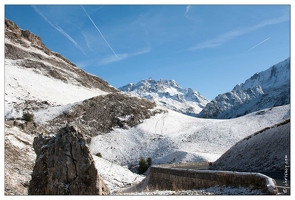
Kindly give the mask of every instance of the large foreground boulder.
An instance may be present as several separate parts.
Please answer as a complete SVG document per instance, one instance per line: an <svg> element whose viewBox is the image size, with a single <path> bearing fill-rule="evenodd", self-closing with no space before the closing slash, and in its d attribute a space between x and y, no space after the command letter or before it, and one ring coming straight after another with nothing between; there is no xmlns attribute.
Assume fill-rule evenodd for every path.
<svg viewBox="0 0 295 200"><path fill-rule="evenodd" d="M34 139L33 146L37 156L30 183L28 194L43 195L63 195L67 194L76 195L105 195L109 194L109 190L97 172L94 161L86 144L84 137L77 129L72 126L67 126L61 129L55 137L47 137L40 135Z"/></svg>

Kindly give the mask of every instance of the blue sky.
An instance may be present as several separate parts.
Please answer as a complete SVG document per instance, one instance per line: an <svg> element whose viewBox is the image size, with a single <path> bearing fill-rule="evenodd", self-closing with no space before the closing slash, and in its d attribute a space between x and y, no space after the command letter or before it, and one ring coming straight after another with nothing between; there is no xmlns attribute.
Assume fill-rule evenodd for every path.
<svg viewBox="0 0 295 200"><path fill-rule="evenodd" d="M185 88L192 88L211 100L219 94L229 91L237 84L243 82L255 73L266 69L290 56L290 6L286 5L179 5L34 5L5 5L5 17L17 23L21 29L29 30L42 38L43 43L52 50L61 54L87 72L97 75L116 87L122 86L131 82L135 83L141 80L151 77L157 80L162 79L173 79Z"/></svg>

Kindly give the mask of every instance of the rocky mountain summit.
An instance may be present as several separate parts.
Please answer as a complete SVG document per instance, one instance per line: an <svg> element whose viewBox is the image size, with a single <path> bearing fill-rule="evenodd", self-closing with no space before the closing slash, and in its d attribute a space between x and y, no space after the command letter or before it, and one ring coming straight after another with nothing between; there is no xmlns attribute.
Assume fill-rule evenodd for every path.
<svg viewBox="0 0 295 200"><path fill-rule="evenodd" d="M220 119L233 118L247 114L256 111L275 106L285 105L290 103L290 57L264 71L254 74L251 78L247 79L244 83L236 85L231 92L226 93L218 95L215 99L208 103L202 111L199 116L205 118L215 118Z"/></svg>
<svg viewBox="0 0 295 200"><path fill-rule="evenodd" d="M153 100L162 105L168 108L187 115L196 116L206 105L209 101L199 93L190 88L182 88L176 81L172 80L166 80L162 79L158 81L148 78L150 79L142 80L135 84L134 83L130 83L124 86L119 88L119 90L143 97Z"/></svg>
<svg viewBox="0 0 295 200"><path fill-rule="evenodd" d="M105 195L109 194L109 190L106 186L101 178L98 174L91 154L82 133L72 126L67 126L60 130L59 133L52 137L44 137L40 135L34 139L33 146L37 156L30 183L28 193L36 195L64 195L68 194L75 195Z"/></svg>

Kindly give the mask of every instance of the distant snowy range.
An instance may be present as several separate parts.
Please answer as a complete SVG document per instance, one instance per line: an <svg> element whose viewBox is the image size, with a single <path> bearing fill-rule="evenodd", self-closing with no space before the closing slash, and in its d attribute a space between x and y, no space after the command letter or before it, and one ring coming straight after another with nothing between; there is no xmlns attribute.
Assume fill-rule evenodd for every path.
<svg viewBox="0 0 295 200"><path fill-rule="evenodd" d="M222 94L220 94L211 101L207 99L198 92L190 88L183 88L177 84L176 80L162 80L156 81L151 78L134 83L130 83L124 86L119 88L119 90L150 99L157 102L157 103L175 111L188 115L204 118L224 119L235 118L259 110L276 106L285 105L290 103L290 57L264 71L255 74L244 82L235 86L232 91Z"/></svg>
<svg viewBox="0 0 295 200"><path fill-rule="evenodd" d="M127 92L136 96L140 96L154 101L163 106L181 113L193 116L197 116L197 115L205 106L210 101L199 93L190 88L183 88L177 84L175 80L166 80L162 79L158 81L149 78L149 79L141 81L135 84L134 83L130 83L118 89L124 92Z"/></svg>

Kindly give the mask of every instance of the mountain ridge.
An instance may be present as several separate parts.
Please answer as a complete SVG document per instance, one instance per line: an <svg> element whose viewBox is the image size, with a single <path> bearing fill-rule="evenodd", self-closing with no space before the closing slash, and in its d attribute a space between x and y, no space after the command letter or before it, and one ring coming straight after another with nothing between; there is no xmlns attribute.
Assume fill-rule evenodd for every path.
<svg viewBox="0 0 295 200"><path fill-rule="evenodd" d="M192 116L197 116L201 109L210 101L199 93L190 88L183 88L174 80L169 80L161 79L157 81L149 77L148 79L140 81L136 83L130 83L126 85L118 88L119 90L146 98L157 102L161 105L181 113L186 114Z"/></svg>
<svg viewBox="0 0 295 200"><path fill-rule="evenodd" d="M20 29L15 23L5 18L5 95L5 118L17 118L22 116L23 111L27 111L31 112L34 109L46 108L54 106L63 105L79 101L96 96L114 92L118 92L118 90L105 81L98 77L83 71L63 56L48 49L43 43L40 37L35 35L29 31Z"/></svg>
<svg viewBox="0 0 295 200"><path fill-rule="evenodd" d="M248 113L275 106L285 105L290 103L290 58L288 58L283 61L276 64L264 71L256 73L244 82L235 86L232 91L226 93L220 94L211 101L206 106L200 113L199 117L206 118L211 118L222 119L239 117Z"/></svg>
<svg viewBox="0 0 295 200"><path fill-rule="evenodd" d="M105 81L98 77L85 72L79 68L74 64L70 61L61 55L48 49L43 43L41 38L27 30L23 30L18 27L15 23L5 18L5 59L13 60L19 63L22 67L34 69L36 73L38 69L42 69L45 75L67 82L73 83L77 85L81 85L90 88L96 87L106 92L114 92L119 91L110 85ZM73 77L66 76L66 71L76 73L76 75L70 74ZM46 61L42 63L41 61Z"/></svg>

